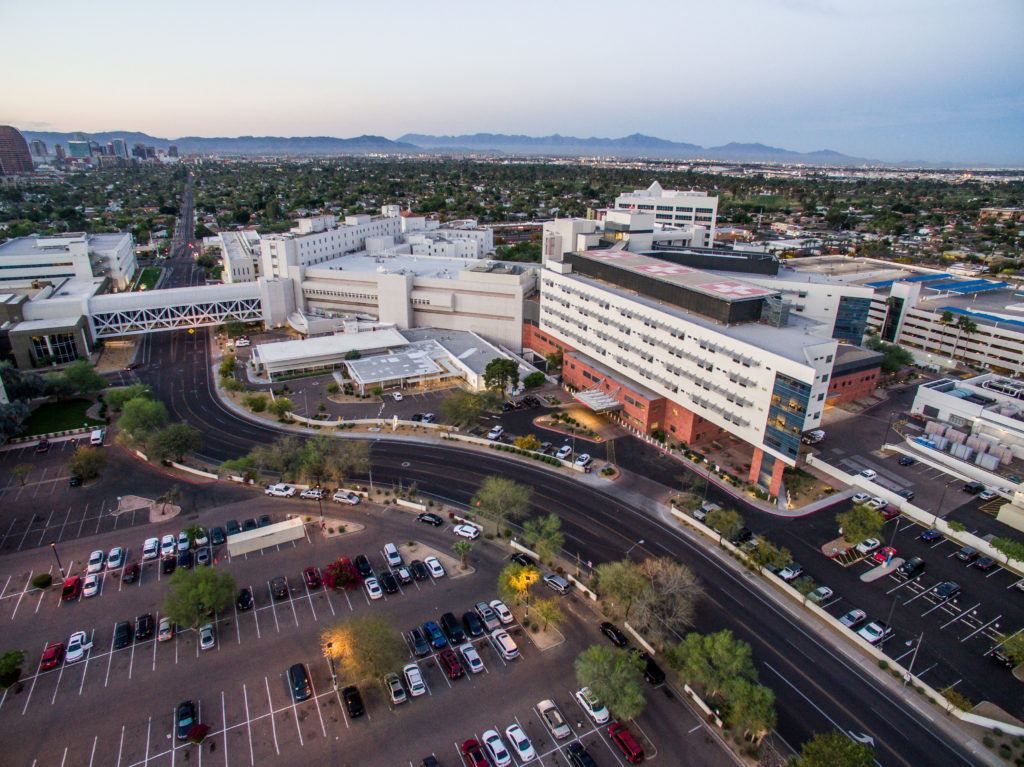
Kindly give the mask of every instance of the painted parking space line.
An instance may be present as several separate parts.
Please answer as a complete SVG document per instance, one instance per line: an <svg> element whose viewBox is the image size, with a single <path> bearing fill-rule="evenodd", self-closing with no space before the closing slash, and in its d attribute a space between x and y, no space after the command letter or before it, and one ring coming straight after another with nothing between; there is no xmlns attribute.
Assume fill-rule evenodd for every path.
<svg viewBox="0 0 1024 767"><path fill-rule="evenodd" d="M308 585L305 581L305 577L303 577L303 584L305 588L306 593L306 597L309 601L310 606L314 621L319 621L313 603L313 599L312 594L309 589ZM322 589L326 587L321 586ZM294 610L294 604L293 606L293 612Z"/></svg>
<svg viewBox="0 0 1024 767"><path fill-rule="evenodd" d="M316 708L319 717L324 738L327 739L327 733L325 723L322 714L321 707L319 701L319 696L314 685L312 678L312 674L309 674L309 680L313 696L313 703Z"/></svg>
<svg viewBox="0 0 1024 767"><path fill-rule="evenodd" d="M963 643L967 641L980 632L987 628L1001 619L1003 615L1000 615L985 624L980 626L974 631L959 641Z"/></svg>
<svg viewBox="0 0 1024 767"><path fill-rule="evenodd" d="M958 621L966 615L980 606L980 603L976 603L973 607L965 609L940 627L942 629ZM945 603L941 603L935 607L933 610L942 605ZM932 610L927 611L931 612Z"/></svg>
<svg viewBox="0 0 1024 767"><path fill-rule="evenodd" d="M293 618L295 622L296 627L299 627L299 621L298 623L297 613L291 587L287 577L285 577L285 582L287 590L289 602L293 613Z"/></svg>
<svg viewBox="0 0 1024 767"><path fill-rule="evenodd" d="M36 672L32 678L32 683L25 701L22 713L23 717L26 714L36 683L40 675L37 664ZM44 652L46 648L46 644L44 642Z"/></svg>
<svg viewBox="0 0 1024 767"><path fill-rule="evenodd" d="M917 599L923 596L932 592L936 588L938 584L929 588L920 592L903 603L904 606Z"/></svg>
<svg viewBox="0 0 1024 767"><path fill-rule="evenodd" d="M224 733L223 742L224 763L225 767L229 767L228 754L228 742L227 731L229 727L226 714L225 696L223 690L221 692L222 714L222 729Z"/></svg>
<svg viewBox="0 0 1024 767"><path fill-rule="evenodd" d="M34 571L30 571L24 587L19 594L18 598L11 616L11 620L14 620L23 598L31 583L31 579Z"/></svg>
<svg viewBox="0 0 1024 767"><path fill-rule="evenodd" d="M268 706L270 713L270 721L271 719L273 737L275 748L277 755L280 755L280 751L276 731L276 726L272 699L270 691L268 678L265 676L266 691L268 698Z"/></svg>
<svg viewBox="0 0 1024 767"><path fill-rule="evenodd" d="M268 589L268 593L270 597L270 604L274 617L276 630L280 634L280 629L278 620L276 610L275 600L271 588L269 580L267 583Z"/></svg>
<svg viewBox="0 0 1024 767"><path fill-rule="evenodd" d="M114 642L114 637L112 636L110 649L108 652L108 664L104 686L107 687L109 680L109 676L112 660L114 654L114 650L113 646ZM116 630L116 623L115 628Z"/></svg>
<svg viewBox="0 0 1024 767"><path fill-rule="evenodd" d="M248 701L246 685L243 682L243 694L246 716L246 723L249 746L250 746L250 753L251 767L255 766L253 739L252 740L251 716Z"/></svg>

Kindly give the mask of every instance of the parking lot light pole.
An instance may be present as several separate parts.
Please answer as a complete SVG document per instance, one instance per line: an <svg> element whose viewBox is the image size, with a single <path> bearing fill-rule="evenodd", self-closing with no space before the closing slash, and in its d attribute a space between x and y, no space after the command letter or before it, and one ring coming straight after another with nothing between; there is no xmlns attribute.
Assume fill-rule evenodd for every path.
<svg viewBox="0 0 1024 767"><path fill-rule="evenodd" d="M636 546L645 544L645 539L640 539L630 546L626 551L624 556L628 557L629 554Z"/></svg>
<svg viewBox="0 0 1024 767"><path fill-rule="evenodd" d="M906 676L904 681L905 688L912 678L912 671L918 651L923 641L923 631L918 638Z"/></svg>
<svg viewBox="0 0 1024 767"><path fill-rule="evenodd" d="M331 671L332 679L332 684L335 690L337 690L337 680L335 666L332 652L333 642L326 642L325 648Z"/></svg>
<svg viewBox="0 0 1024 767"><path fill-rule="evenodd" d="M59 570L61 574L62 580L66 580L66 576L67 577L58 554L55 542L51 542L50 546L56 560Z"/></svg>

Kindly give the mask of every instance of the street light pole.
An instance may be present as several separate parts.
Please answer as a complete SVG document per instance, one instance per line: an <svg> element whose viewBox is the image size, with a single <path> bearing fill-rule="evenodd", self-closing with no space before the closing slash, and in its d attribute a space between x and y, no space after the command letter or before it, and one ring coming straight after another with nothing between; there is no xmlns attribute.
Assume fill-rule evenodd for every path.
<svg viewBox="0 0 1024 767"><path fill-rule="evenodd" d="M628 557L629 554L636 546L645 544L645 539L640 539L629 547L626 551L624 555Z"/></svg>
<svg viewBox="0 0 1024 767"><path fill-rule="evenodd" d="M332 684L335 690L337 690L337 680L332 650L333 646L333 642L326 642L326 655L327 655L331 671L332 679Z"/></svg>
<svg viewBox="0 0 1024 767"><path fill-rule="evenodd" d="M50 546L56 560L61 575L63 581L67 577L58 554L55 542L51 542Z"/></svg>
<svg viewBox="0 0 1024 767"><path fill-rule="evenodd" d="M904 680L904 687L908 684L912 678L912 671L918 651L923 641L923 631L917 641L908 670L907 674Z"/></svg>

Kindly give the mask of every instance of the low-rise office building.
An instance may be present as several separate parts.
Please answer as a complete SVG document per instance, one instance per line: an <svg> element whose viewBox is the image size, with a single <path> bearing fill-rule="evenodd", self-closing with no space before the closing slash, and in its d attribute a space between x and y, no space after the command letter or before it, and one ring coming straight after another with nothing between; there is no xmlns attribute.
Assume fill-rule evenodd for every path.
<svg viewBox="0 0 1024 767"><path fill-rule="evenodd" d="M114 289L122 290L128 287L137 269L132 235L128 233L71 233L62 235L35 235L11 239L0 245L0 288L25 287L44 281L58 283L68 279L88 280L99 277L107 278Z"/></svg>

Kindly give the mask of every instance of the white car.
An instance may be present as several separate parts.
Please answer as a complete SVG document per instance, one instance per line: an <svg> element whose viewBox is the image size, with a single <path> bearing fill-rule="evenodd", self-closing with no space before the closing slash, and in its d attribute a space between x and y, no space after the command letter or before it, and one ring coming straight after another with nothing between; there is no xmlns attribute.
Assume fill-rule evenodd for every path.
<svg viewBox="0 0 1024 767"><path fill-rule="evenodd" d="M99 592L100 584L100 579L98 575L94 573L87 575L83 583L83 590L82 594L83 598L88 598L96 596Z"/></svg>
<svg viewBox="0 0 1024 767"><path fill-rule="evenodd" d="M239 338L235 340L234 344L236 348L249 347L251 343L250 339L246 338Z"/></svg>
<svg viewBox="0 0 1024 767"><path fill-rule="evenodd" d="M610 716L607 709L596 695L591 691L589 687L584 687L575 693L575 697L581 706L597 725L608 723Z"/></svg>
<svg viewBox="0 0 1024 767"><path fill-rule="evenodd" d="M360 496L353 492L339 489L332 496L333 501L341 503L345 503L353 505L359 504L361 500Z"/></svg>
<svg viewBox="0 0 1024 767"><path fill-rule="evenodd" d="M571 456L572 452L572 447L569 445L564 445L558 449L559 450L555 453L555 457L560 460L567 460Z"/></svg>
<svg viewBox="0 0 1024 767"><path fill-rule="evenodd" d="M204 650L212 649L215 645L215 639L214 628L212 624L205 624L199 628L200 648Z"/></svg>
<svg viewBox="0 0 1024 767"><path fill-rule="evenodd" d="M854 504L858 504L865 503L870 500L869 494L863 492L859 492L854 494L851 499Z"/></svg>
<svg viewBox="0 0 1024 767"><path fill-rule="evenodd" d="M142 553L142 557L144 561L152 560L158 557L160 553L160 539L153 537L155 538L148 538L144 541Z"/></svg>
<svg viewBox="0 0 1024 767"><path fill-rule="evenodd" d="M592 461L591 455L585 453L578 455L574 463L578 467L585 467L589 465Z"/></svg>
<svg viewBox="0 0 1024 767"><path fill-rule="evenodd" d="M820 603L832 598L834 591L830 588L826 586L820 586L808 594L808 598L815 603Z"/></svg>
<svg viewBox="0 0 1024 767"><path fill-rule="evenodd" d="M191 541L186 531L180 531L177 538L177 551L180 552L188 551L191 547Z"/></svg>
<svg viewBox="0 0 1024 767"><path fill-rule="evenodd" d="M105 553L101 550L96 550L91 553L88 560L86 572L90 574L99 572L103 569L105 561Z"/></svg>
<svg viewBox="0 0 1024 767"><path fill-rule="evenodd" d="M164 617L160 619L158 631L157 641L160 642L170 641L174 636L174 624L169 617Z"/></svg>
<svg viewBox="0 0 1024 767"><path fill-rule="evenodd" d="M416 697L425 694L427 691L421 672L417 664L411 663L403 667L403 673L407 687L411 696Z"/></svg>
<svg viewBox="0 0 1024 767"><path fill-rule="evenodd" d="M82 660L87 652L91 649L92 643L84 631L79 631L72 634L68 641L65 658L65 663L72 663Z"/></svg>
<svg viewBox="0 0 1024 767"><path fill-rule="evenodd" d="M300 498L305 499L319 500L323 498L325 494L322 488L315 487L304 490L300 493Z"/></svg>
<svg viewBox="0 0 1024 767"><path fill-rule="evenodd" d="M484 671L484 665L476 649L469 641L457 647L470 671L475 674Z"/></svg>
<svg viewBox="0 0 1024 767"><path fill-rule="evenodd" d="M117 569L123 566L124 562L124 549L119 546L111 549L107 555L106 570L112 570Z"/></svg>
<svg viewBox="0 0 1024 767"><path fill-rule="evenodd" d="M887 501L879 497L873 497L865 504L870 507L877 510L883 508L887 505Z"/></svg>
<svg viewBox="0 0 1024 767"><path fill-rule="evenodd" d="M778 572L779 577L786 582L790 582L801 576L803 573L803 569L801 565L795 562L790 564Z"/></svg>
<svg viewBox="0 0 1024 767"><path fill-rule="evenodd" d="M395 402L399 402L403 401L404 398L402 393L398 392L394 392L392 396Z"/></svg>
<svg viewBox="0 0 1024 767"><path fill-rule="evenodd" d="M514 617L513 615L505 603L499 599L495 599L489 603L492 609L494 610L502 624L508 625L514 622Z"/></svg>
<svg viewBox="0 0 1024 767"><path fill-rule="evenodd" d="M519 724L513 724L505 730L506 736L512 748L522 763L528 763L536 758L536 752L531 742Z"/></svg>
<svg viewBox="0 0 1024 767"><path fill-rule="evenodd" d="M505 660L513 660L519 656L519 651L517 646L505 629L497 629L490 634L492 641L499 652Z"/></svg>
<svg viewBox="0 0 1024 767"><path fill-rule="evenodd" d="M445 571L437 557L429 556L423 560L430 573L433 578L437 579L445 576Z"/></svg>
<svg viewBox="0 0 1024 767"><path fill-rule="evenodd" d="M877 477L877 472L871 469L865 469L859 472L859 476L863 477L867 479L872 480Z"/></svg>
<svg viewBox="0 0 1024 767"><path fill-rule="evenodd" d="M461 524L453 526L453 531L456 536L462 537L473 540L479 537L480 533L479 529L473 525L465 524Z"/></svg>
<svg viewBox="0 0 1024 767"><path fill-rule="evenodd" d="M869 538L856 545L855 550L862 555L866 556L881 546L881 542L877 539L873 538Z"/></svg>
<svg viewBox="0 0 1024 767"><path fill-rule="evenodd" d="M501 437L504 432L504 428L500 425L496 425L490 429L487 435L487 439L492 440L497 440Z"/></svg>
<svg viewBox="0 0 1024 767"><path fill-rule="evenodd" d="M497 731L492 729L483 732L482 737L483 744L495 767L509 767L512 763L512 757Z"/></svg>
<svg viewBox="0 0 1024 767"><path fill-rule="evenodd" d="M549 699L538 702L535 708L538 715L553 737L558 740L564 739L571 736L572 731L555 703Z"/></svg>
<svg viewBox="0 0 1024 767"><path fill-rule="evenodd" d="M878 644L892 633L892 629L888 627L883 623L879 621L873 621L859 630L857 634L874 646Z"/></svg>
<svg viewBox="0 0 1024 767"><path fill-rule="evenodd" d="M176 543L175 542L175 538L173 534L167 534L162 537L160 544L160 552L161 556L166 557L174 555Z"/></svg>
<svg viewBox="0 0 1024 767"><path fill-rule="evenodd" d="M989 500L993 499L997 496L997 492L987 488L978 494L978 498L981 500Z"/></svg>
<svg viewBox="0 0 1024 767"><path fill-rule="evenodd" d="M205 528L201 527L198 527L194 543L197 549L207 546L209 543L209 539Z"/></svg>
<svg viewBox="0 0 1024 767"><path fill-rule="evenodd" d="M383 596L383 592L376 577L370 577L365 579L364 586L368 595L371 600L381 599Z"/></svg>
<svg viewBox="0 0 1024 767"><path fill-rule="evenodd" d="M296 493L296 488L291 485L283 483L279 483L268 486L265 491L265 495L277 497L293 497Z"/></svg>

